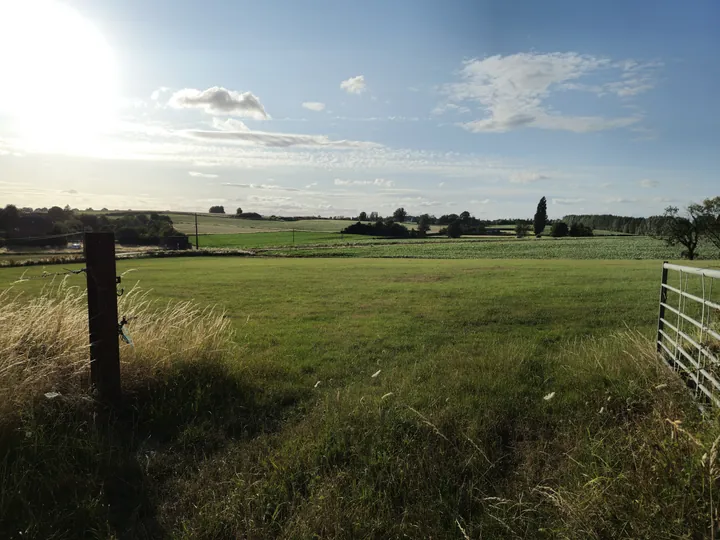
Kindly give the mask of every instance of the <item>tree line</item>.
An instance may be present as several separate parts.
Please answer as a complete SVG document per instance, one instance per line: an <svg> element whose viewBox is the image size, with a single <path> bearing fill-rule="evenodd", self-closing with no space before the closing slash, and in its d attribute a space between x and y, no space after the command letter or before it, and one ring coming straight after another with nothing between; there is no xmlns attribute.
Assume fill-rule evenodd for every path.
<svg viewBox="0 0 720 540"><path fill-rule="evenodd" d="M0 210L0 245L13 246L52 247L65 247L76 233L78 239L83 232L113 232L118 243L129 245L160 245L168 243L171 237L173 246L188 246L187 235L176 230L170 217L156 213L133 213L123 214L113 217L91 213L82 213L67 206L63 208L56 206L44 210L20 209L11 204Z"/></svg>
<svg viewBox="0 0 720 540"><path fill-rule="evenodd" d="M699 247L703 244L712 245L720 251L720 196L706 199L699 203L692 203L682 210L674 206L668 206L662 215L645 218L608 215L569 215L564 217L562 221L571 226L581 225L585 227L602 229L630 234L645 235L664 240L669 246L680 246L684 248L681 255L691 261L697 257Z"/></svg>

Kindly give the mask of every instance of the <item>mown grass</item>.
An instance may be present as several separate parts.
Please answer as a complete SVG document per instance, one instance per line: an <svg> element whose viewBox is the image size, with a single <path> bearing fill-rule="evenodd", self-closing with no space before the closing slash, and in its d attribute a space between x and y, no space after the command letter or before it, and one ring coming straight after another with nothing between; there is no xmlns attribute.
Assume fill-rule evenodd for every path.
<svg viewBox="0 0 720 540"><path fill-rule="evenodd" d="M20 398L2 412L0 538L74 538L481 538L709 538L712 509L717 507L717 421L702 421L685 388L654 358L648 337L654 333L660 264L648 261L168 259L118 262L127 288L135 279L161 303L129 326L137 350L124 349L127 402L114 412L86 399L74 378L44 379L16 392ZM16 305L2 313L15 314L13 326L46 328L32 342L48 345L59 335L84 333L83 314L59 318L53 310L37 324ZM169 299L214 304L226 311L224 318L182 320L161 315ZM212 320L224 328L211 348L194 347ZM42 280L17 283L12 292L37 298ZM20 268L0 270L0 287L5 288L22 274ZM59 389L65 398L47 399L42 393ZM134 314L130 298L120 313ZM77 338L80 360L86 342ZM83 276L72 276L68 282L82 284Z"/></svg>

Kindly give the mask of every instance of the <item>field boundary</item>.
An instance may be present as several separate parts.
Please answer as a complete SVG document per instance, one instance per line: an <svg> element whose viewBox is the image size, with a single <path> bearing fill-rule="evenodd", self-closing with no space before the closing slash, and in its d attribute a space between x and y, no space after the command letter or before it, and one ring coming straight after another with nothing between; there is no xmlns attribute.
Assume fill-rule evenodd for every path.
<svg viewBox="0 0 720 540"><path fill-rule="evenodd" d="M713 287L717 281L716 292L720 287L720 271L696 267L682 266L664 262L662 272L660 292L657 338L657 352L674 371L678 372L692 390L696 398L720 408L720 301L713 300ZM668 284L669 271L679 275L678 287ZM677 305L671 305L669 295L676 297ZM670 322L668 318L673 318L675 322Z"/></svg>

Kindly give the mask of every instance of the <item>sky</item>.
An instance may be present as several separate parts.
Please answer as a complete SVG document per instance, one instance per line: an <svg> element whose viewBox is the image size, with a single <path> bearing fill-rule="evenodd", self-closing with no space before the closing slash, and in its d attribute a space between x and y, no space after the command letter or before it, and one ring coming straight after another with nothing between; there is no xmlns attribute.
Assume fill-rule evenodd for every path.
<svg viewBox="0 0 720 540"><path fill-rule="evenodd" d="M270 215L356 216L361 211L390 215L399 206L412 215L469 212L482 219L531 217L541 196L546 196L551 219L578 212L644 216L720 194L720 31L720 3L715 0L578 1L424 0L205 0L0 0L0 205L205 211L212 205Z"/></svg>

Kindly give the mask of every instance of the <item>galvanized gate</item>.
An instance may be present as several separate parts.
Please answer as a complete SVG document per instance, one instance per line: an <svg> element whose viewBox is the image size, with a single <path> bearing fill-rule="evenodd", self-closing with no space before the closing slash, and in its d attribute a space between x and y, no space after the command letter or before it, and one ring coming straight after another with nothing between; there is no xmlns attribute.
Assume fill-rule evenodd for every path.
<svg viewBox="0 0 720 540"><path fill-rule="evenodd" d="M698 398L720 408L720 271L708 269L675 265L664 262L660 295L657 341L657 350L670 367L679 372Z"/></svg>

